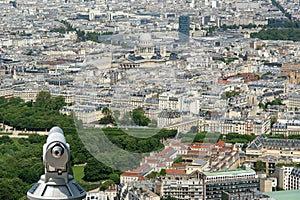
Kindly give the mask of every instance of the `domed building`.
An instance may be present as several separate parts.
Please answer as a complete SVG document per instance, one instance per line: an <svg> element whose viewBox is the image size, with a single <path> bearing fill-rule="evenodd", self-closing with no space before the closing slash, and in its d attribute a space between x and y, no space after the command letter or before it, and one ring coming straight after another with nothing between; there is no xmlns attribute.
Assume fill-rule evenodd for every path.
<svg viewBox="0 0 300 200"><path fill-rule="evenodd" d="M158 47L153 44L151 34L149 33L144 33L140 35L138 44L135 47L133 52L125 55L120 59L117 62L118 67L124 69L128 69L144 67L159 67L165 65L166 61L167 61L166 56L166 49L163 45Z"/></svg>
<svg viewBox="0 0 300 200"><path fill-rule="evenodd" d="M140 36L139 40L139 44L135 47L135 54L143 57L149 59L155 54L154 48L155 48L152 42L152 38L150 33L144 33Z"/></svg>

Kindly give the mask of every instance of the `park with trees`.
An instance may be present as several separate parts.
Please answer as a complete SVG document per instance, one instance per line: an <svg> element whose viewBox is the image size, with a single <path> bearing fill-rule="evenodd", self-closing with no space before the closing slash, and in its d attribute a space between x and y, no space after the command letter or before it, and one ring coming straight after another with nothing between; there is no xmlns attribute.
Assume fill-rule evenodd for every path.
<svg viewBox="0 0 300 200"><path fill-rule="evenodd" d="M13 98L7 99L0 96L0 119L4 124L12 126L19 130L41 131L48 130L54 126L59 126L63 129L67 141L70 145L71 149L71 164L75 173L81 173L78 179L78 174L74 174L78 182L87 190L99 187L103 191L111 184L118 184L121 171L109 167L102 163L97 159L87 150L79 136L78 130L75 126L74 120L72 116L60 114L59 110L65 105L63 97L51 97L50 93L42 91L38 95L35 102L25 102L19 98ZM41 135L25 132L29 138L10 138L9 134L0 136L0 199L26 199L26 192L39 178L44 171L44 167L41 161L42 149L47 137ZM171 138L178 136L176 130L158 130L154 128L141 127L137 129L127 130L125 131L119 128L104 128L100 134L98 130L91 130L92 135L96 135L103 134L114 144L120 148L130 152L143 154L154 151L158 151L163 148L162 139ZM190 132L183 135L182 141L190 139L190 142L218 142L215 140L222 140L229 143L240 143L247 144L257 136L253 135L241 135L237 133L230 133L226 135L222 135L218 133L198 132L198 130L193 128ZM136 109L135 115L131 114L130 117L138 116L137 124L142 125L142 120L145 113L140 109ZM103 114L107 116L113 113L108 109L104 109ZM164 174L163 170L161 173L153 174L149 178ZM300 136L289 136L290 139L300 139ZM285 135L277 135L276 138L285 138ZM175 162L180 163L182 158L178 157ZM258 170L264 167L257 165ZM267 137L275 137L268 134ZM279 105L280 102L273 102ZM132 162L129 158L127 162Z"/></svg>
<svg viewBox="0 0 300 200"><path fill-rule="evenodd" d="M9 99L0 96L0 119L4 124L12 126L17 130L22 130L29 138L10 138L9 135L2 131L4 135L0 138L0 199L26 199L26 192L32 185L38 181L40 177L44 172L44 167L41 160L43 144L46 142L47 136L42 136L37 134L29 133L30 132L50 130L54 126L60 126L64 132L67 141L70 145L71 149L71 164L74 170L80 169L83 176L76 180L80 184L87 190L99 187L104 191L110 184L119 184L119 177L122 172L111 168L105 165L98 160L94 158L86 148L79 137L73 117L59 113L59 111L65 104L64 98L60 96L56 97L52 97L48 91L43 91L38 94L35 102L24 102L22 99L13 97ZM150 137L142 138L137 138L130 135L117 128L106 128L103 132L113 143L125 150L135 152L149 152L161 149L164 145L160 142L162 138L175 137L177 131L162 130ZM137 122L142 125L144 114L141 110L137 110L135 117L140 118ZM106 109L104 109L106 115L112 114ZM155 131L157 130L151 129L147 131Z"/></svg>

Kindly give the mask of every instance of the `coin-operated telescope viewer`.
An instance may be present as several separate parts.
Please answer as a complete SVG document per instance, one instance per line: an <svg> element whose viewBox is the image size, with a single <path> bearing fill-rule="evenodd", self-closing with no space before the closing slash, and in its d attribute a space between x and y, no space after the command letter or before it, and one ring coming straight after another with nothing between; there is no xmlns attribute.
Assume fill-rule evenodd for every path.
<svg viewBox="0 0 300 200"><path fill-rule="evenodd" d="M85 199L86 193L79 184L75 182L72 175L69 174L70 160L70 149L69 145L66 141L63 131L58 127L53 127L50 131L46 142L43 147L43 162L45 166L45 174L41 176L40 180L27 192L27 196L29 200L80 200Z"/></svg>

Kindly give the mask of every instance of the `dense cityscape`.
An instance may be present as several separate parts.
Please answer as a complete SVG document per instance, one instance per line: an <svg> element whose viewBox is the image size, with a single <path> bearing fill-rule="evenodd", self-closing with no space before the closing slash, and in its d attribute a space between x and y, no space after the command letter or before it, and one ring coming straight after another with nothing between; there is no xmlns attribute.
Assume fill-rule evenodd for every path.
<svg viewBox="0 0 300 200"><path fill-rule="evenodd" d="M43 164L40 160L44 143L51 127L60 125L70 145L72 172L76 181L88 192L85 199L112 200L136 200L183 199L206 200L287 199L299 199L300 190L300 0L292 0L98 0L0 0L1 13L0 40L0 151L3 156L0 160L0 199L26 199L26 193L38 180L43 171Z"/></svg>

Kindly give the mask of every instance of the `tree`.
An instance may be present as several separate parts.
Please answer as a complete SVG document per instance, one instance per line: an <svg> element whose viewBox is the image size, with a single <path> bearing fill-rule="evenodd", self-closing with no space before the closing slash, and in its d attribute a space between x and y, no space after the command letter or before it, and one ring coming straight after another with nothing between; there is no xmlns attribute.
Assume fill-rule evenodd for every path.
<svg viewBox="0 0 300 200"><path fill-rule="evenodd" d="M264 171L266 169L266 165L263 161L259 160L257 160L257 162L255 164L255 171Z"/></svg>
<svg viewBox="0 0 300 200"><path fill-rule="evenodd" d="M115 124L115 122L114 118L110 115L109 115L107 116L106 116L100 119L99 122L101 124Z"/></svg>
<svg viewBox="0 0 300 200"><path fill-rule="evenodd" d="M11 5L15 8L17 8L17 2L15 1L11 1L8 3L13 4Z"/></svg>
<svg viewBox="0 0 300 200"><path fill-rule="evenodd" d="M166 174L166 169L161 169L160 174L161 176L165 176Z"/></svg>
<svg viewBox="0 0 300 200"><path fill-rule="evenodd" d="M239 92L235 91L228 91L224 92L221 96L222 96L222 99L226 99L234 97L239 95Z"/></svg>
<svg viewBox="0 0 300 200"><path fill-rule="evenodd" d="M201 133L197 133L193 140L193 142L203 142L206 136L207 132L199 132Z"/></svg>
<svg viewBox="0 0 300 200"><path fill-rule="evenodd" d="M105 190L110 186L114 184L115 184L113 180L106 180L106 181L102 183L100 187L100 191L104 191Z"/></svg>
<svg viewBox="0 0 300 200"><path fill-rule="evenodd" d="M49 103L48 108L51 110L59 110L64 106L66 105L65 100L66 99L62 96L58 96L54 98L51 98Z"/></svg>
<svg viewBox="0 0 300 200"><path fill-rule="evenodd" d="M36 98L36 100L35 107L44 108L46 108L50 110L55 110L59 111L62 107L66 105L65 100L66 99L62 96L58 96L54 98L51 98L51 94L47 91L43 91L39 92Z"/></svg>
<svg viewBox="0 0 300 200"><path fill-rule="evenodd" d="M154 179L160 174L158 172L152 171L151 173L146 176L146 178L150 179Z"/></svg>
<svg viewBox="0 0 300 200"><path fill-rule="evenodd" d="M120 182L120 178L119 174L115 173L109 175L109 179L113 181L115 184L119 184Z"/></svg>
<svg viewBox="0 0 300 200"><path fill-rule="evenodd" d="M109 167L100 162L94 158L90 158L92 159L89 159L84 169L84 177L83 179L87 181L96 181L108 179L110 174L113 173L113 170Z"/></svg>
<svg viewBox="0 0 300 200"><path fill-rule="evenodd" d="M26 55L31 56L33 54L33 50L29 50L26 54Z"/></svg>
<svg viewBox="0 0 300 200"><path fill-rule="evenodd" d="M35 106L38 107L45 108L49 105L51 98L51 94L48 92L46 91L42 91L37 94Z"/></svg>
<svg viewBox="0 0 300 200"><path fill-rule="evenodd" d="M13 97L9 99L9 105L18 105L22 103L24 103L24 101L19 97Z"/></svg>
<svg viewBox="0 0 300 200"><path fill-rule="evenodd" d="M116 124L114 119L112 115L112 113L108 107L104 107L102 110L102 114L104 114L104 117L100 119L99 123L102 124Z"/></svg>
<svg viewBox="0 0 300 200"><path fill-rule="evenodd" d="M6 143L10 143L10 144L14 142L12 140L9 136L3 135L5 136L0 137L0 145Z"/></svg>
<svg viewBox="0 0 300 200"><path fill-rule="evenodd" d="M144 115L145 113L142 108L136 108L138 109L134 109L132 113L132 118L135 124L139 126L148 126L148 125L151 121L151 120L144 116L146 115Z"/></svg>
<svg viewBox="0 0 300 200"><path fill-rule="evenodd" d="M285 190L277 185L276 187L272 187L272 191L281 191Z"/></svg>
<svg viewBox="0 0 300 200"><path fill-rule="evenodd" d="M199 132L198 131L198 127L197 126L193 126L190 128L190 132L195 133Z"/></svg>
<svg viewBox="0 0 300 200"><path fill-rule="evenodd" d="M182 156L180 156L176 158L175 159L173 162L174 163L182 163Z"/></svg>
<svg viewBox="0 0 300 200"><path fill-rule="evenodd" d="M108 107L104 107L102 110L102 114L104 114L106 116L111 115L111 112L109 108Z"/></svg>
<svg viewBox="0 0 300 200"><path fill-rule="evenodd" d="M282 99L278 99L278 98L274 100L269 104L274 105L284 105L281 100Z"/></svg>
<svg viewBox="0 0 300 200"><path fill-rule="evenodd" d="M12 179L6 178L0 178L0 199L11 200L19 199L23 197L26 192L29 188L28 187L21 179L17 178L10 178Z"/></svg>
<svg viewBox="0 0 300 200"><path fill-rule="evenodd" d="M271 128L273 125L274 124L277 122L277 117L271 117L270 120Z"/></svg>
<svg viewBox="0 0 300 200"><path fill-rule="evenodd" d="M260 101L258 105L259 107L260 108L265 110L266 107L265 104L264 104L261 102Z"/></svg>
<svg viewBox="0 0 300 200"><path fill-rule="evenodd" d="M44 171L44 167L40 167L39 169L31 168L30 168L27 167L22 169L19 175L19 178L23 180L26 183L31 184L37 181L38 179L39 181L40 176L43 172Z"/></svg>
<svg viewBox="0 0 300 200"><path fill-rule="evenodd" d="M30 144L37 143L44 143L46 140L46 136L42 136L37 134L31 134L30 136L29 134L28 140Z"/></svg>

